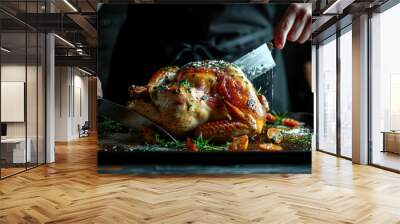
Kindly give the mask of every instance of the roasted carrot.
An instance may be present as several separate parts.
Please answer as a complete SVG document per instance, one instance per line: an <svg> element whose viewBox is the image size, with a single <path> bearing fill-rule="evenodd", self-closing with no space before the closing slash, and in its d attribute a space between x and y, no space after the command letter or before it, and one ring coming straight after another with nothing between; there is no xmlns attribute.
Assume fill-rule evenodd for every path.
<svg viewBox="0 0 400 224"><path fill-rule="evenodd" d="M194 152L198 152L199 151L197 146L198 145L194 144L193 139L192 139L188 137L186 141L186 148L190 151Z"/></svg>
<svg viewBox="0 0 400 224"><path fill-rule="evenodd" d="M232 142L229 144L228 149L230 151L245 151L249 148L248 147L249 140L247 135L241 135L243 136L235 137L234 137Z"/></svg>
<svg viewBox="0 0 400 224"><path fill-rule="evenodd" d="M296 120L288 118L284 118L282 121L282 124L289 127L295 127L301 125L299 124L301 123Z"/></svg>

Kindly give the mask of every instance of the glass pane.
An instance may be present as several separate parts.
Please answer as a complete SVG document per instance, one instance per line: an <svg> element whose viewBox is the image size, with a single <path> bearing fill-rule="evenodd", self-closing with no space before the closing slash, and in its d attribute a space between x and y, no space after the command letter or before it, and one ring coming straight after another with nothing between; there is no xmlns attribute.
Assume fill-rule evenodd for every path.
<svg viewBox="0 0 400 224"><path fill-rule="evenodd" d="M37 155L38 146L37 142L38 122L37 115L38 117L38 106L37 108L38 100L38 90L37 85L38 81L37 72L38 74L37 62L38 64L37 48L38 42L37 33L31 32L26 34L28 39L27 44L28 44L27 59L27 93L26 97L27 107L27 141L31 151L30 156L31 157L28 161L28 168L32 167L37 165L37 161L38 153Z"/></svg>
<svg viewBox="0 0 400 224"><path fill-rule="evenodd" d="M38 41L38 61L39 59L38 68L38 163L41 164L45 163L45 56L46 58L45 49L45 35L40 33L38 36L39 40Z"/></svg>
<svg viewBox="0 0 400 224"><path fill-rule="evenodd" d="M400 106L399 100L400 92L400 66L399 59L400 45L397 43L400 37L400 33L398 29L393 29L393 27L397 27L400 20L400 5L397 5L392 8L380 14L375 15L372 19L372 61L372 71L371 84L372 92L371 96L372 144L372 163L398 170L400 170Z"/></svg>
<svg viewBox="0 0 400 224"><path fill-rule="evenodd" d="M36 31L28 29L27 32L27 78L26 82L27 88L26 100L27 106L27 141L29 145L31 153L30 154L30 160L28 160L27 167L29 168L33 167L37 165L38 155L38 141L37 137L38 127L38 85L38 65L38 36ZM38 5L36 1L27 2L26 12L31 14L38 12ZM33 19L33 18L28 19L35 23L37 19Z"/></svg>
<svg viewBox="0 0 400 224"><path fill-rule="evenodd" d="M25 102L26 80L26 33L2 33L1 35L1 43L2 47L1 54L1 112L2 130L3 128L1 144L2 171L2 177L8 176L21 171L25 170L26 162L30 160L31 150L30 152L29 142L27 145L26 136Z"/></svg>
<svg viewBox="0 0 400 224"><path fill-rule="evenodd" d="M341 70L340 75L340 110L341 132L341 137L340 135L341 143L341 155L351 158L352 156L352 34L351 30L340 36L340 66Z"/></svg>
<svg viewBox="0 0 400 224"><path fill-rule="evenodd" d="M326 151L332 153L336 153L336 41L335 39L327 43L319 46L318 51L318 113L318 146L320 150Z"/></svg>

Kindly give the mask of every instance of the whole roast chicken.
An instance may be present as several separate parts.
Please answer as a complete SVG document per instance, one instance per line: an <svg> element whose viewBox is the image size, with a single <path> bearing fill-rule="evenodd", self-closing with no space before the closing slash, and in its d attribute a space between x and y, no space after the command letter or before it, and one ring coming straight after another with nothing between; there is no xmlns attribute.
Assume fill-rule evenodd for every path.
<svg viewBox="0 0 400 224"><path fill-rule="evenodd" d="M233 64L218 60L206 60L186 64L180 68L176 67L168 67L162 68L153 74L147 86L130 86L129 91L132 99L127 106L149 118L177 136L200 135L204 138L219 141L228 141L235 137L244 135L253 136L261 133L266 119L266 115L269 109L265 96L257 94L252 84L247 78L240 68Z"/></svg>

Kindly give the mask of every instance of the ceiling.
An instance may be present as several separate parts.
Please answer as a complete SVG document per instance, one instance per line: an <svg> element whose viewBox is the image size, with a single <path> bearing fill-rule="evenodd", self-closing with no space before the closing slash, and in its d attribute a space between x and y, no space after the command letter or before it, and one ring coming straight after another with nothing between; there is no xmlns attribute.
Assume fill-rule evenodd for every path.
<svg viewBox="0 0 400 224"><path fill-rule="evenodd" d="M389 2L389 0L330 0L328 1L318 1L315 8L313 12L313 17L312 34L313 43L315 44L324 39L325 39L351 23L353 18L361 14L374 11L384 4Z"/></svg>
<svg viewBox="0 0 400 224"><path fill-rule="evenodd" d="M8 53L2 52L3 59L16 61L24 59L26 54L31 59L36 53L37 49L34 43L30 43L33 35L29 34L27 36L28 46L25 42L25 31L32 32L54 32L59 36L55 38L56 54L56 64L60 63L65 65L78 66L83 63L89 69L93 71L96 67L96 41L97 37L96 24L96 6L99 1L93 0L47 0L47 6L45 0L0 0L0 17L2 36L2 46L13 50ZM62 40L67 40L68 44ZM59 56L68 56L68 58Z"/></svg>

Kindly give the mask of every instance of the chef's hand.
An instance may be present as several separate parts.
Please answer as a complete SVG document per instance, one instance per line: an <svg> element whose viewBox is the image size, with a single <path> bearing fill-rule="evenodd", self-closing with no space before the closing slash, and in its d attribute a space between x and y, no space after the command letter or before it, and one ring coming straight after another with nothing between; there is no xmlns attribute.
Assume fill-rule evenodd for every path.
<svg viewBox="0 0 400 224"><path fill-rule="evenodd" d="M310 38L311 34L311 27L312 19L311 8L311 4L296 4L292 3L287 9L283 17L278 24L275 29L275 48L282 49L285 45L286 41L301 43L301 44L305 42Z"/></svg>

